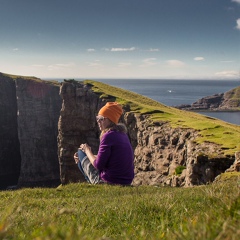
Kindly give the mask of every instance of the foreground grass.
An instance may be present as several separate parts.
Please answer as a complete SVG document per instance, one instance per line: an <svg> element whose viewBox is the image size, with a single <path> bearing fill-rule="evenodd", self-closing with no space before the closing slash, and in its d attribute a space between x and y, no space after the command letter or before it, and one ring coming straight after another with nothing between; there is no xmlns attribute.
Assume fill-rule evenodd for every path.
<svg viewBox="0 0 240 240"><path fill-rule="evenodd" d="M123 239L239 239L240 235L240 179L239 175L211 185L188 188L177 188L145 186L135 187L105 186L107 185L70 184L53 189L44 188L24 189L13 191L4 191L0 192L1 203L0 208L0 239Z"/></svg>
<svg viewBox="0 0 240 240"><path fill-rule="evenodd" d="M140 114L149 114L153 121L166 121L170 123L172 127L191 128L200 132L199 137L195 140L199 143L206 142L212 142L218 144L222 146L222 150L224 155L233 155L236 151L240 151L240 126L231 124L217 119L200 114L188 111L184 111L171 107L162 104L149 98L136 93L119 88L114 87L104 83L90 80L85 80L84 83L91 85L94 92L99 94L101 98L107 98L115 101L115 100L124 105L128 105L131 111Z"/></svg>

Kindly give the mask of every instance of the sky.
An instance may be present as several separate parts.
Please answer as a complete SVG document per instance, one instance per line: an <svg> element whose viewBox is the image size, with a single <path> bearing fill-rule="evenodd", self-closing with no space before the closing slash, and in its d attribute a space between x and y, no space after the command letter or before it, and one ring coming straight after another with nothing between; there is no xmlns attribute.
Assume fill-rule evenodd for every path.
<svg viewBox="0 0 240 240"><path fill-rule="evenodd" d="M43 78L75 78L92 79L103 78L180 79L240 79L240 0L0 0L0 72L11 74Z"/></svg>

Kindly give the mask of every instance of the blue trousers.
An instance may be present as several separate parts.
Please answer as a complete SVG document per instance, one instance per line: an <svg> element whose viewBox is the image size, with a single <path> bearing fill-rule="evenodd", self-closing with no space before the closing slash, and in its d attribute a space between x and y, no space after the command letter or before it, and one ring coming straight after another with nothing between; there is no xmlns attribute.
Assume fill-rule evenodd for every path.
<svg viewBox="0 0 240 240"><path fill-rule="evenodd" d="M102 181L99 174L99 171L92 165L87 156L82 150L78 149L78 157L79 159L78 166L83 175L88 182L92 184L102 183Z"/></svg>

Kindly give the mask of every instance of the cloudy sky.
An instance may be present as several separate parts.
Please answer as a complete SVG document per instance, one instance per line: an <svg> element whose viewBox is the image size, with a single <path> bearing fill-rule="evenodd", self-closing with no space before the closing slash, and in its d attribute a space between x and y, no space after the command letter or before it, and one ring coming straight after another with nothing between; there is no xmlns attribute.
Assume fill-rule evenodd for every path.
<svg viewBox="0 0 240 240"><path fill-rule="evenodd" d="M240 79L240 0L0 0L0 72L44 78L117 78L202 79Z"/></svg>

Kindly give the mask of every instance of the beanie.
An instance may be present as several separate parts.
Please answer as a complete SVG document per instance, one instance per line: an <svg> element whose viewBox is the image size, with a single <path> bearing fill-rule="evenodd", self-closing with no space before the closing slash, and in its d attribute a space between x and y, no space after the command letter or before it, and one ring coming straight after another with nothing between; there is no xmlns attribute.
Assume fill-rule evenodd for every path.
<svg viewBox="0 0 240 240"><path fill-rule="evenodd" d="M107 102L105 106L102 107L99 111L98 115L101 115L109 119L114 123L117 124L123 112L122 107L121 105L116 102Z"/></svg>

